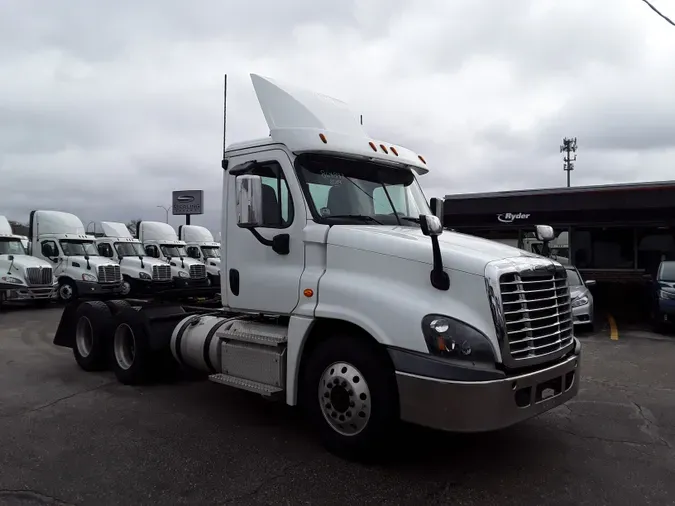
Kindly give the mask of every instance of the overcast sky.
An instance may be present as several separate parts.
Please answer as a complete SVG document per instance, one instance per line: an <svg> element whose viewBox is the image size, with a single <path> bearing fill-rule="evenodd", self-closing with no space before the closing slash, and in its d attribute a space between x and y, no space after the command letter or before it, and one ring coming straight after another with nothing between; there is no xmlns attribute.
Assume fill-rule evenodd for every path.
<svg viewBox="0 0 675 506"><path fill-rule="evenodd" d="M76 213L84 220L165 219L159 205L170 206L172 189L205 188L207 213L192 220L219 231L222 139L222 75L228 73L228 143L269 134L249 79L251 71L347 100L372 136L403 145L424 155L432 168L422 180L427 196L466 192L559 186L566 184L559 149L563 136L578 136L579 149L573 185L675 178L675 30L639 0L339 0L236 1L232 0L2 0L0 10L0 214L26 222L31 209L57 209ZM675 1L654 0L653 4L675 19ZM176 226L183 218L171 217Z"/></svg>

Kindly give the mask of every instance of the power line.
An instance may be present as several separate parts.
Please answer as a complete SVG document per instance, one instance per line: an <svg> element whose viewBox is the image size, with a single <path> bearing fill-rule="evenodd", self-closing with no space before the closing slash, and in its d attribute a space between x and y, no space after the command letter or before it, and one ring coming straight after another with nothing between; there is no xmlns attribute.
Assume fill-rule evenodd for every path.
<svg viewBox="0 0 675 506"><path fill-rule="evenodd" d="M563 161L563 169L567 174L567 187L571 186L570 176L573 169L574 171L574 162L576 161L577 157L576 153L577 149L577 137L573 138L564 138L563 143L560 147L560 152L565 154Z"/></svg>
<svg viewBox="0 0 675 506"><path fill-rule="evenodd" d="M658 15L662 18L667 22L673 26L675 26L675 22L672 20L667 16L662 13L653 5L647 0L641 0L645 3Z"/></svg>

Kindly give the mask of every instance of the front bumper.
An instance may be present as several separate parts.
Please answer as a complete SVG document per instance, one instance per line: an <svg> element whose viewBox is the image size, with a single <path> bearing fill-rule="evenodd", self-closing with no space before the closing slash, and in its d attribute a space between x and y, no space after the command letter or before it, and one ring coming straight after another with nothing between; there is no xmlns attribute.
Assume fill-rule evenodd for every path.
<svg viewBox="0 0 675 506"><path fill-rule="evenodd" d="M75 281L78 291L78 295L83 297L100 295L117 294L122 291L122 280L116 283L104 283L84 281Z"/></svg>
<svg viewBox="0 0 675 506"><path fill-rule="evenodd" d="M173 288L173 281L171 280L162 281L154 280L145 280L138 278L130 278L129 280L131 284L132 291L139 293L150 294L160 291L162 291Z"/></svg>
<svg viewBox="0 0 675 506"><path fill-rule="evenodd" d="M658 304L659 311L658 312L658 316L659 320L665 323L675 323L675 299L659 299Z"/></svg>
<svg viewBox="0 0 675 506"><path fill-rule="evenodd" d="M21 286L5 284L0 284L0 290L5 292L7 301L25 301L50 300L57 297L57 284L50 286Z"/></svg>
<svg viewBox="0 0 675 506"><path fill-rule="evenodd" d="M594 311L592 302L578 307L573 307L572 309L573 325L587 325L593 323L593 313Z"/></svg>
<svg viewBox="0 0 675 506"><path fill-rule="evenodd" d="M209 281L207 277L201 279L197 279L185 278L173 277L173 288L190 288L209 287Z"/></svg>
<svg viewBox="0 0 675 506"><path fill-rule="evenodd" d="M482 432L502 429L543 413L568 401L577 395L579 386L581 344L577 340L574 352L559 362L543 369L514 376L505 376L499 379L475 381L462 381L422 376L408 372L396 371L400 405L401 418L405 421L437 429L456 432Z"/></svg>

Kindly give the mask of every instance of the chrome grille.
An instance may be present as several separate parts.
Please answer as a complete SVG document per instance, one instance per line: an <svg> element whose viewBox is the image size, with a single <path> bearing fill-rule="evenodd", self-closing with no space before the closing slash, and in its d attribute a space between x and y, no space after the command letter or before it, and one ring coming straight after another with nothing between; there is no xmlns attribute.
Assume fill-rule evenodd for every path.
<svg viewBox="0 0 675 506"><path fill-rule="evenodd" d="M121 280L121 273L119 265L108 265L104 266L98 266L98 274L99 282L104 283L112 283L117 282Z"/></svg>
<svg viewBox="0 0 675 506"><path fill-rule="evenodd" d="M168 281L172 278L170 265L157 265L153 266L152 279L156 281Z"/></svg>
<svg viewBox="0 0 675 506"><path fill-rule="evenodd" d="M53 275L51 267L30 267L26 269L26 276L29 286L51 285L53 282Z"/></svg>
<svg viewBox="0 0 675 506"><path fill-rule="evenodd" d="M505 337L504 347L514 362L528 362L545 358L549 355L569 346L573 340L573 327L571 311L570 294L565 270L560 268L552 272L536 272L531 270L524 272L509 272L501 274L499 281L502 309L505 327L504 331Z"/></svg>
<svg viewBox="0 0 675 506"><path fill-rule="evenodd" d="M202 264L198 264L200 265L191 265L189 271L191 280L192 279L204 279L206 276L206 266Z"/></svg>

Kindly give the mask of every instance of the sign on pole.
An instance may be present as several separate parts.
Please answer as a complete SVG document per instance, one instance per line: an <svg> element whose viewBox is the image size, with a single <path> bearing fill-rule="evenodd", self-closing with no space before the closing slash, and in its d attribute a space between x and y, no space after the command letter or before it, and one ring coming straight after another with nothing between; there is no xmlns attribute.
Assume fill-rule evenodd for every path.
<svg viewBox="0 0 675 506"><path fill-rule="evenodd" d="M180 190L178 191L173 191L172 210L172 215L192 215L203 214L203 190Z"/></svg>

